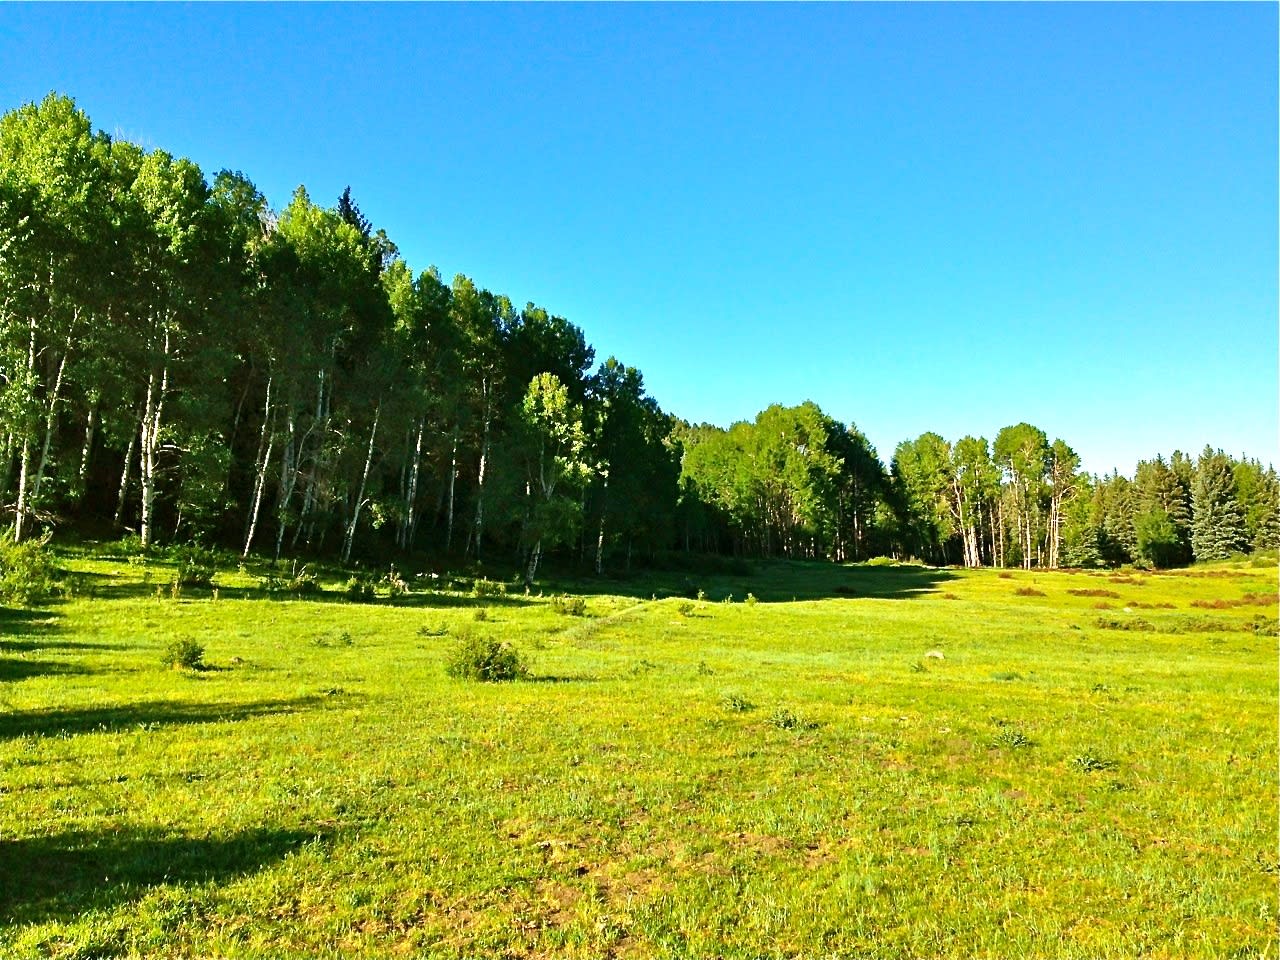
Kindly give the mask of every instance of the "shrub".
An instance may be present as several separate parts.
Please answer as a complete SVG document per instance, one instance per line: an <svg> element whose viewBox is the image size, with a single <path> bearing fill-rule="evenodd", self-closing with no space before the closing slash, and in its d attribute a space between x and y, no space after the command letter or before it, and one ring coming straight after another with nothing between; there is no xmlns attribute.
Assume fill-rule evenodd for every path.
<svg viewBox="0 0 1280 960"><path fill-rule="evenodd" d="M473 619L477 622L483 622L487 621L489 616L487 608L480 607L474 610Z"/></svg>
<svg viewBox="0 0 1280 960"><path fill-rule="evenodd" d="M1120 594L1110 590L1104 589L1069 589L1067 593L1074 596L1087 597L1102 597L1116 599L1120 598Z"/></svg>
<svg viewBox="0 0 1280 960"><path fill-rule="evenodd" d="M384 581L388 586L389 596L393 598L406 595L411 591L408 583L396 570L394 566L392 566Z"/></svg>
<svg viewBox="0 0 1280 960"><path fill-rule="evenodd" d="M553 596L550 601L551 608L558 614L566 616L580 617L585 616L585 598L566 595L561 596Z"/></svg>
<svg viewBox="0 0 1280 960"><path fill-rule="evenodd" d="M755 709L756 705L752 702L737 694L726 694L721 700L721 705L724 710L731 712L748 712Z"/></svg>
<svg viewBox="0 0 1280 960"><path fill-rule="evenodd" d="M993 748L1002 749L1014 749L1031 747L1034 743L1019 730L1007 727L1000 731L992 741Z"/></svg>
<svg viewBox="0 0 1280 960"><path fill-rule="evenodd" d="M759 602L753 593L748 592L745 598L744 603L750 606L754 606Z"/></svg>
<svg viewBox="0 0 1280 960"><path fill-rule="evenodd" d="M214 551L195 544L179 547L175 554L177 565L177 582L183 587L210 587L217 571L216 555Z"/></svg>
<svg viewBox="0 0 1280 960"><path fill-rule="evenodd" d="M1141 618L1125 619L1117 619L1100 617L1095 622L1095 626L1100 629L1151 632L1156 630L1155 625Z"/></svg>
<svg viewBox="0 0 1280 960"><path fill-rule="evenodd" d="M682 601L677 606L677 611L680 616L687 617L693 617L695 610L695 604L689 601Z"/></svg>
<svg viewBox="0 0 1280 960"><path fill-rule="evenodd" d="M787 708L779 708L770 715L766 722L772 726L782 730L797 731L805 731L817 729L820 724L809 720Z"/></svg>
<svg viewBox="0 0 1280 960"><path fill-rule="evenodd" d="M161 661L165 666L175 670L180 669L200 670L204 668L204 647L193 640L187 638L175 640L168 644Z"/></svg>
<svg viewBox="0 0 1280 960"><path fill-rule="evenodd" d="M527 662L512 645L466 631L461 633L446 662L446 673L451 677L486 682L514 681L528 676Z"/></svg>
<svg viewBox="0 0 1280 960"><path fill-rule="evenodd" d="M498 597L504 596L507 592L507 584L496 581L491 581L485 578L480 578L473 581L472 595L477 598Z"/></svg>
<svg viewBox="0 0 1280 960"><path fill-rule="evenodd" d="M0 602L30 607L47 600L53 591L55 583L55 570L52 558L46 548L47 538L16 543L8 536L0 538Z"/></svg>
<svg viewBox="0 0 1280 960"><path fill-rule="evenodd" d="M376 592L373 578L366 574L359 574L351 576L346 585L345 592L349 601L360 603L373 602L376 598Z"/></svg>
<svg viewBox="0 0 1280 960"><path fill-rule="evenodd" d="M1045 597L1046 595L1043 591L1030 587L1019 587L1014 592L1016 596L1031 597Z"/></svg>
<svg viewBox="0 0 1280 960"><path fill-rule="evenodd" d="M1095 756L1090 753L1085 753L1074 758L1071 762L1072 766L1081 772L1087 773L1100 772L1115 769L1118 765L1116 761Z"/></svg>

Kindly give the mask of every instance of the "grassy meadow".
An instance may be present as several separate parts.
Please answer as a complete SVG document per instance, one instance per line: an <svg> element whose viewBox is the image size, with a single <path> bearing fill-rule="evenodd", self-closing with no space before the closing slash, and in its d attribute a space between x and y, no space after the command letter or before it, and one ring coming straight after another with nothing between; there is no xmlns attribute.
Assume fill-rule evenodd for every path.
<svg viewBox="0 0 1280 960"><path fill-rule="evenodd" d="M1163 573L956 571L909 566L770 564L736 575L647 577L557 585L586 601L585 617L560 615L543 596L473 597L467 584L418 579L409 595L350 604L336 579L311 598L269 599L252 570L219 572L216 589L169 593L170 566L84 552L62 555L70 595L36 611L0 610L0 957L34 957L1055 957L1277 957L1277 597L1274 565L1224 564ZM446 676L448 650L466 632L512 641L528 659L531 677L512 683L471 683ZM166 669L165 648L183 638L204 646L205 670Z"/></svg>

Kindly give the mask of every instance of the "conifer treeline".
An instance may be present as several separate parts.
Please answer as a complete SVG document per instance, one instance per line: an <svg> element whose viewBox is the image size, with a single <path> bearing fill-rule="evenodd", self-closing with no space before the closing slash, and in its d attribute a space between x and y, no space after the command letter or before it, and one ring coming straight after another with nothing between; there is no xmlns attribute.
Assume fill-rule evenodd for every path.
<svg viewBox="0 0 1280 960"><path fill-rule="evenodd" d="M375 230L347 191L331 209L314 203L302 188L277 212L244 175L223 170L210 183L194 163L97 133L71 99L53 94L0 118L0 494L18 539L52 526L96 534L133 529L145 544L200 538L274 555L304 550L342 558L422 552L441 558L519 561L530 579L549 552L598 569L675 550L856 560L883 554L970 565L1085 565L1139 560L1164 566L1278 544L1276 471L1206 449L1195 462L1181 454L1140 464L1134 478L1083 476L1075 452L1025 423L1003 429L992 444L969 436L951 445L933 433L899 445L887 469L863 434L809 404L769 409L726 430L670 418L646 392L640 372L611 358L599 364L579 327L532 303L520 308L460 275L447 284L433 268L414 275L383 231Z"/></svg>

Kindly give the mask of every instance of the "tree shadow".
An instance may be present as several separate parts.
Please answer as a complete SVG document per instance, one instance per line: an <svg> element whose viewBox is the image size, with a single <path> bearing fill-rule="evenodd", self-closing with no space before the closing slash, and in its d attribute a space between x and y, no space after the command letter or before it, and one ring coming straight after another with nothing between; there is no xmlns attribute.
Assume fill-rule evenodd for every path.
<svg viewBox="0 0 1280 960"><path fill-rule="evenodd" d="M0 840L0 913L9 923L28 923L51 919L67 921L87 911L108 909L144 897L150 888L162 885L189 885L227 881L259 870L290 855L305 844L323 840L323 832L279 829L258 829L223 837L201 838L167 835L158 830L74 831L48 836Z"/></svg>
<svg viewBox="0 0 1280 960"><path fill-rule="evenodd" d="M91 671L81 665L51 660L30 659L23 657L14 658L0 655L0 683L14 682L41 676L56 675L71 675L84 674ZM4 718L0 718L1 725Z"/></svg>
<svg viewBox="0 0 1280 960"><path fill-rule="evenodd" d="M0 638L0 655L16 653L20 654L38 651L54 651L58 650L77 651L109 651L118 652L122 649L122 645L82 641L37 639L29 640L19 640L7 638Z"/></svg>
<svg viewBox="0 0 1280 960"><path fill-rule="evenodd" d="M905 564L885 565L844 565L818 561L762 561L753 565L749 574L713 572L703 575L693 572L642 571L629 578L567 578L553 581L554 591L591 595L621 595L638 599L682 597L696 599L701 592L705 600L718 602L730 598L741 603L750 595L760 602L769 603L829 599L911 599L937 592L939 585L958 578L954 572L944 569Z"/></svg>
<svg viewBox="0 0 1280 960"><path fill-rule="evenodd" d="M323 696L309 696L295 699L241 703L193 703L178 701L151 701L111 707L62 708L7 712L0 715L0 741L26 736L47 736L70 735L162 726L237 721L262 716L292 713L315 708L326 702Z"/></svg>
<svg viewBox="0 0 1280 960"><path fill-rule="evenodd" d="M35 610L5 607L0 607L0 635L11 636L41 636L50 634L61 630L58 621L61 615L45 610Z"/></svg>

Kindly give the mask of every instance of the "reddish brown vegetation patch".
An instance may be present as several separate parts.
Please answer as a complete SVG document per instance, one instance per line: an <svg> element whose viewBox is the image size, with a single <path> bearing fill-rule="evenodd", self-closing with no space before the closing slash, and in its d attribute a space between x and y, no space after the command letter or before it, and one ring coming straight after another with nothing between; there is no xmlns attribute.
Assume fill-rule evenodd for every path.
<svg viewBox="0 0 1280 960"><path fill-rule="evenodd" d="M1070 589L1066 592L1071 595L1085 597L1105 597L1118 599L1120 595L1113 591L1105 589Z"/></svg>

